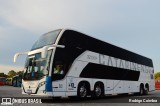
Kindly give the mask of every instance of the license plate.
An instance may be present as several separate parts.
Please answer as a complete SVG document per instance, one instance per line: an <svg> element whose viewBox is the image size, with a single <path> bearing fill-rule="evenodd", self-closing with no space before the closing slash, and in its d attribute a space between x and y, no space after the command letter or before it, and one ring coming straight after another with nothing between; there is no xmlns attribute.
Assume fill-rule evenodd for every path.
<svg viewBox="0 0 160 106"><path fill-rule="evenodd" d="M31 89L27 89L27 93L31 94L32 92L32 90Z"/></svg>

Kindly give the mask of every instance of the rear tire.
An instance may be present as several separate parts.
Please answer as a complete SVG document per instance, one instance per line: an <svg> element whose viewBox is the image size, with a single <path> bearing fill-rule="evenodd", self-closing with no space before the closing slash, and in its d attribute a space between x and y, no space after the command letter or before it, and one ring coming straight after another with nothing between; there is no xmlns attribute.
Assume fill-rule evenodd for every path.
<svg viewBox="0 0 160 106"><path fill-rule="evenodd" d="M144 95L144 89L141 85L139 94L140 96Z"/></svg>
<svg viewBox="0 0 160 106"><path fill-rule="evenodd" d="M147 88L145 88L144 95L148 95L149 89Z"/></svg>
<svg viewBox="0 0 160 106"><path fill-rule="evenodd" d="M98 83L100 84L96 84L94 88L94 96L95 98L99 98L104 96L104 90L102 84Z"/></svg>

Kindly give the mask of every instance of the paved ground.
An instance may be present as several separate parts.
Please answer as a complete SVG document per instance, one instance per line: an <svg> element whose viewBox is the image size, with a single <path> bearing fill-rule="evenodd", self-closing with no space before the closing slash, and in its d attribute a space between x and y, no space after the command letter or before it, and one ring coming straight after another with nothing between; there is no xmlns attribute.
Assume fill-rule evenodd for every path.
<svg viewBox="0 0 160 106"><path fill-rule="evenodd" d="M150 92L149 95L143 96L127 95L109 96L102 98L98 99L94 99L88 98L84 100L80 100L76 98L71 98L73 99L68 98L56 99L53 100L52 98L46 98L42 100L43 104L33 104L36 106L44 106L42 105L49 106L53 105L56 106L70 106L74 105L79 106L104 106L108 105L111 106L120 106L118 105L125 106L135 106L133 105L140 106L159 106L160 104L160 102L158 103L127 103L123 103L129 101L129 99L138 99L142 100L143 98L150 97L148 98L158 97L158 101L159 100L160 100L160 90L155 90L157 91ZM21 92L21 88L17 87L7 86L0 86L0 97L31 97L27 95L22 95ZM27 106L32 105L30 104L14 104L18 106L20 105Z"/></svg>

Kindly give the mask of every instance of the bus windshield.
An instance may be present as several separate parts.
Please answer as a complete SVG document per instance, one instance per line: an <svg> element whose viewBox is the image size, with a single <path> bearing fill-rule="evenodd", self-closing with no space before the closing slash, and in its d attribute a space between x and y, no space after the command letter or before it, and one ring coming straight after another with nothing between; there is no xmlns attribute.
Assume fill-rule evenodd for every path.
<svg viewBox="0 0 160 106"><path fill-rule="evenodd" d="M43 35L36 41L31 50L34 50L42 47L48 45L54 44L57 38L57 37L59 34L61 30L60 28L59 30L55 30L47 33Z"/></svg>
<svg viewBox="0 0 160 106"><path fill-rule="evenodd" d="M27 57L25 68L24 73L23 79L26 80L38 80L45 76L49 71L49 65L51 56L52 50L49 50L46 58L41 58L41 53L38 53Z"/></svg>

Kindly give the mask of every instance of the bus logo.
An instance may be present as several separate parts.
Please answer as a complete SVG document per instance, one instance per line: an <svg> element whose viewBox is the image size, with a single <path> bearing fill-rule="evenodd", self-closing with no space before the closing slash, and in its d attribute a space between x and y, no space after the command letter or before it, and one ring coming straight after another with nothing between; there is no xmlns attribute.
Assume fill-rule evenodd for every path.
<svg viewBox="0 0 160 106"><path fill-rule="evenodd" d="M11 103L11 98L2 98L2 101L1 105L13 105L12 101Z"/></svg>

